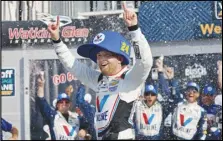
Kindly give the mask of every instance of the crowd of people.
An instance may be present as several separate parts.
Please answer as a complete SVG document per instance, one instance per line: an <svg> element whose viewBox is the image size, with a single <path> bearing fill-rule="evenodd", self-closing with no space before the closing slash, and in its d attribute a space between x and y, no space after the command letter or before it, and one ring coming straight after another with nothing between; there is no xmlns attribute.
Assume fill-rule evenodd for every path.
<svg viewBox="0 0 223 141"><path fill-rule="evenodd" d="M44 97L44 85L45 83L44 74L40 73L38 78L37 95L36 100L42 116L47 120L49 139L56 140L117 140L121 139L142 140L222 140L222 95L217 93L217 89L222 89L222 64L220 60L218 63L218 77L216 80L220 86L205 85L203 89L196 83L192 81L187 83L185 90L180 90L178 80L174 79L173 69L165 65L162 58L155 59L155 66L158 71L158 81L146 82L153 64L152 54L148 43L138 26L137 16L136 13L130 10L123 4L124 13L123 18L128 28L130 34L135 55L135 65L131 68L128 67L130 60L131 43L120 34L112 31L104 31L95 36L91 43L82 45L77 49L77 53L81 56L89 58L99 65L100 72L92 69L77 60L72 54L64 43L60 40L59 31L59 25L60 21L58 16L56 24L49 24L48 29L54 44L56 53L61 62L68 71L73 73L83 84L79 87L75 96L76 111L70 111L72 101L69 92L59 93L53 109ZM18 130L9 123L2 119L2 130L11 132L13 134L12 138L17 139L18 135ZM91 104L91 95L85 93L85 85L96 92L96 101L95 106Z"/></svg>

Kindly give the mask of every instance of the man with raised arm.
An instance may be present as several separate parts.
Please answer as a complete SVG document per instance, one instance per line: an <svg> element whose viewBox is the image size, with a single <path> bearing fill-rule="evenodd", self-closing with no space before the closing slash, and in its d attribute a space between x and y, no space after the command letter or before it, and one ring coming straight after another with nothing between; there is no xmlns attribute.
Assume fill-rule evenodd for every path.
<svg viewBox="0 0 223 141"><path fill-rule="evenodd" d="M134 100L136 100L141 91L141 87L147 78L151 69L153 60L149 44L138 26L137 16L136 13L126 8L125 4L123 4L124 12L123 16L124 20L127 25L132 40L136 59L135 64L130 70L128 66L130 59L131 44L119 33L111 31L103 31L97 34L91 42L91 43L82 45L77 49L77 53L81 56L89 58L99 66L100 72L91 68L77 60L61 40L59 34L59 16L57 19L57 24L48 24L48 29L54 44L56 53L66 69L71 72L84 84L92 89L96 92L96 111L95 115L96 119L96 124L98 139L108 140L115 139L135 139L134 131L131 127L131 125L128 120Z"/></svg>

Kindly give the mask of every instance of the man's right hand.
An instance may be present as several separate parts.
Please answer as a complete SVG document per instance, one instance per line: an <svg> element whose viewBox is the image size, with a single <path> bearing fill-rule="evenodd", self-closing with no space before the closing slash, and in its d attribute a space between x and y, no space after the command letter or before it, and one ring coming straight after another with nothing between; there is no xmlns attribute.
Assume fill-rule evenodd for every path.
<svg viewBox="0 0 223 141"><path fill-rule="evenodd" d="M72 85L70 85L65 89L65 93L69 96L71 97L72 94L74 90Z"/></svg>
<svg viewBox="0 0 223 141"><path fill-rule="evenodd" d="M55 41L59 40L60 37L59 34L60 20L58 15L57 18L57 22L55 23L57 24L53 23L48 24L48 31L51 35L51 39Z"/></svg>
<svg viewBox="0 0 223 141"><path fill-rule="evenodd" d="M173 68L169 67L165 65L164 68L164 72L169 80L172 79L173 79L174 75L174 71Z"/></svg>
<svg viewBox="0 0 223 141"><path fill-rule="evenodd" d="M44 87L45 81L44 77L44 73L45 72L41 71L38 76L37 80L38 84L38 87Z"/></svg>
<svg viewBox="0 0 223 141"><path fill-rule="evenodd" d="M163 72L164 68L163 70L163 60L161 59L156 59L155 62L155 64L158 70L158 72Z"/></svg>

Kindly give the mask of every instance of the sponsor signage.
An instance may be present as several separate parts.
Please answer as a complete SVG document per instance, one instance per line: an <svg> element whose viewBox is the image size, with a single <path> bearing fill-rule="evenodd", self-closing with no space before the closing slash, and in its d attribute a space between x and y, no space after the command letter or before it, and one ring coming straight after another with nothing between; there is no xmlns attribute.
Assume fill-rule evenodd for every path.
<svg viewBox="0 0 223 141"><path fill-rule="evenodd" d="M15 94L15 70L13 69L1 69L1 96L14 96Z"/></svg>

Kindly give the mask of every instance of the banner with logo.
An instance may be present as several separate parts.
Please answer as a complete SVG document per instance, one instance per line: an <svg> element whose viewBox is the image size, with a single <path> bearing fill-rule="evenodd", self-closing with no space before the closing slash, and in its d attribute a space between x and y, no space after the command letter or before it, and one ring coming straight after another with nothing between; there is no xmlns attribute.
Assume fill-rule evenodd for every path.
<svg viewBox="0 0 223 141"><path fill-rule="evenodd" d="M47 101L53 109L53 101L59 93L67 93L71 96L72 102L71 110L74 111L75 107L75 94L77 90L81 83L76 77L65 69L58 59L48 59L46 60L30 60L30 101L31 107L30 105L31 116L30 114L31 123L30 127L31 131L31 139L34 140L38 139L43 140L49 137L45 130L47 122L42 116L39 110L39 108L35 101L37 90L37 80L36 80L38 72L44 71L45 83L45 97ZM181 88L182 94L184 91L184 87L188 81L194 81L198 83L201 88L206 84L211 84L217 88L217 61L222 59L222 54L216 53L212 54L187 55L171 56L164 56L164 64L170 67L174 67L174 79L177 79ZM97 69L97 65L88 59L79 59L93 69ZM92 99L91 103L95 106L95 92L86 86L86 93L92 94ZM152 72L151 71L146 82L154 81L151 76Z"/></svg>
<svg viewBox="0 0 223 141"><path fill-rule="evenodd" d="M222 38L222 1L198 1L178 2L152 1L150 2L145 2L140 6L138 15L139 25L142 31L149 42L171 41L196 40L204 38ZM101 32L101 31L108 30L116 31L125 35L127 35L127 28L122 18L117 17L120 15L110 15L103 17L100 16L96 17L91 17L88 19L70 19L70 17L60 16L60 34L63 41L70 47L76 47L81 44L91 41L94 35ZM41 44L45 48L52 47L49 33L47 30L47 24L51 22L56 22L56 16L53 16L34 21L2 21L2 48L20 48L25 45L32 49L33 48L40 48Z"/></svg>
<svg viewBox="0 0 223 141"><path fill-rule="evenodd" d="M179 84L182 88L182 92L188 81L194 81L199 84L201 88L203 88L205 84L211 84L216 87L217 87L217 61L222 60L222 54L220 53L211 53L209 54L187 55L167 56L164 57L164 65L166 65L173 68L174 70L174 79L177 79L179 82ZM153 81L152 74L153 73L157 73L157 71L153 72L151 71L150 75L148 79L149 82ZM159 75L157 74L153 74L154 76Z"/></svg>
<svg viewBox="0 0 223 141"><path fill-rule="evenodd" d="M15 69L1 69L1 96L15 96Z"/></svg>
<svg viewBox="0 0 223 141"><path fill-rule="evenodd" d="M47 32L47 27L48 23L52 22L56 22L56 15L51 17L34 21L14 21L16 22L4 21L2 23L2 45L3 49L6 48L21 48L25 45L27 47L31 49L35 48L36 49L43 47L46 48L52 48L51 37L48 31ZM92 17L88 19L80 20L82 19L71 19L65 16L60 16L60 36L63 42L71 48L73 48L84 43L90 42L95 35L105 30L109 30L116 31L123 34L126 34L127 28L124 23L122 19L117 16L108 16L104 18L96 17Z"/></svg>

